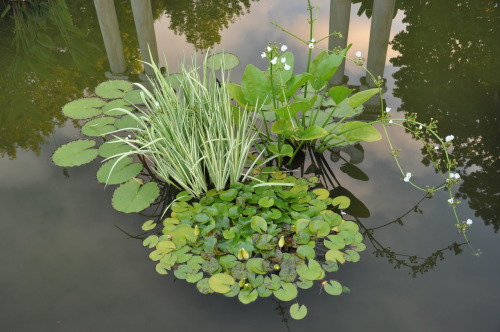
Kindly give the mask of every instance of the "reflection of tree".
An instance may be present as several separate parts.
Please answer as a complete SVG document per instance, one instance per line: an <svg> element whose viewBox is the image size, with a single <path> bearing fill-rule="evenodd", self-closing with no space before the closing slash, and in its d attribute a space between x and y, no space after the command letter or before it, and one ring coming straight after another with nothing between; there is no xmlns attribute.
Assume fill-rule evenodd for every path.
<svg viewBox="0 0 500 332"><path fill-rule="evenodd" d="M186 36L187 42L193 44L196 49L205 49L219 43L221 39L220 33L223 28L228 28L229 24L234 22L237 17L249 12L251 3L259 0L186 0L182 1L172 0L164 0L164 7L165 13L170 17L170 28L177 34L182 34Z"/></svg>
<svg viewBox="0 0 500 332"><path fill-rule="evenodd" d="M402 109L411 114L416 113L421 121L428 122L433 118L438 120L438 130L443 137L452 133L455 137L452 157L456 159L466 176L459 190L459 197L469 200L470 207L488 224L493 224L494 230L498 231L500 227L500 195L497 187L500 182L500 139L499 135L500 113L494 110L492 106L495 94L500 92L498 75L500 71L498 34L500 25L500 8L495 7L495 1L484 0L470 1L445 0L441 1L426 1L402 0L401 5L406 15L404 20L408 25L406 31L399 33L393 40L393 48L401 53L390 61L400 69L394 75L396 81L395 96L402 99ZM429 154L424 150L424 164L429 164Z"/></svg>

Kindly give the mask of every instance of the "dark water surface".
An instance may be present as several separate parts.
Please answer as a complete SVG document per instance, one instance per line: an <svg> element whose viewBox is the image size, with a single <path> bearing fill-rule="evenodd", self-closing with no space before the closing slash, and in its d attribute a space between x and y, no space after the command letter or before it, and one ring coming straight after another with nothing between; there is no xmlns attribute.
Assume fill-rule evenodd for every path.
<svg viewBox="0 0 500 332"><path fill-rule="evenodd" d="M359 220L367 230L388 224L371 232L359 262L344 264L333 277L349 287L352 293L334 297L320 291L319 285L299 293L299 302L307 305L309 312L303 321L288 318L288 305L269 298L246 305L219 295L201 295L194 286L172 276L159 276L140 241L128 237L114 226L137 235L146 216L121 214L111 207L112 188L105 189L94 179L99 162L67 170L54 166L50 157L58 146L81 136L76 124L65 119L59 110L66 102L89 94L105 77L104 72L110 70L92 1L66 1L76 33L69 24L67 40L61 37L52 23L42 22L59 49L15 51L12 12L0 21L0 60L4 73L0 79L0 253L0 331L11 331L427 331L500 331L500 317L497 309L500 298L499 184L499 113L499 8L491 1L406 1L397 1L384 75L388 82L385 98L396 118L415 112L423 122L438 118L441 136L455 135L453 157L457 159L461 175L459 217L475 220L467 233L475 249L480 248L483 254L476 258L456 230L452 210L447 206L448 193L440 192L433 198L422 200L423 194L402 181L385 140L363 144L364 153L355 165L370 177L368 181L353 180L339 169L343 162L332 163L338 181L369 208L371 217ZM232 78L238 80L246 63L264 66L259 54L269 41L284 42L295 55L298 70L302 70L306 59L306 47L267 23L274 20L307 39L306 0L256 1L152 1L158 48L172 68L185 55L220 42L217 48L238 54L242 63ZM441 184L419 142L393 125L390 131L405 170L413 172L417 184ZM370 32L371 1L354 1L348 41L354 44L350 54L360 49L367 57ZM134 60L140 57L134 23L128 1L116 1L126 59L136 74L141 68ZM329 1L321 1L316 36L328 35ZM350 85L358 85L363 74L358 67L346 66Z"/></svg>

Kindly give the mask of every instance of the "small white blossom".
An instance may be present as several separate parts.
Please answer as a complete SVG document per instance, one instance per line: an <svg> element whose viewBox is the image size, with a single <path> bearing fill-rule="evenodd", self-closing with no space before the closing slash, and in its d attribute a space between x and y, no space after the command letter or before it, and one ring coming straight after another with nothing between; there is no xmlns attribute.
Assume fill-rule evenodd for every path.
<svg viewBox="0 0 500 332"><path fill-rule="evenodd" d="M472 225L473 221L471 219L467 219L466 224L468 225Z"/></svg>
<svg viewBox="0 0 500 332"><path fill-rule="evenodd" d="M393 122L392 118L390 121L389 119L389 123L392 124Z"/></svg>
<svg viewBox="0 0 500 332"><path fill-rule="evenodd" d="M347 213L343 211L341 211L342 216L343 215L346 215Z"/></svg>
<svg viewBox="0 0 500 332"><path fill-rule="evenodd" d="M264 52L261 53L261 58L265 58L266 57L266 53Z"/></svg>
<svg viewBox="0 0 500 332"><path fill-rule="evenodd" d="M454 136L452 135L448 135L447 137L446 135L445 141L448 142L452 141L454 138Z"/></svg>
<svg viewBox="0 0 500 332"><path fill-rule="evenodd" d="M460 179L461 176L459 175L461 174L455 173L454 176L455 179Z"/></svg>
<svg viewBox="0 0 500 332"><path fill-rule="evenodd" d="M287 50L287 46L286 45L282 45L281 47L281 51L284 52Z"/></svg>
<svg viewBox="0 0 500 332"><path fill-rule="evenodd" d="M409 173L406 173L406 175L403 180L405 181L403 182L409 182L410 179L412 175L411 172L407 172Z"/></svg>
<svg viewBox="0 0 500 332"><path fill-rule="evenodd" d="M269 52L273 49L269 46L267 48L268 53Z"/></svg>
<svg viewBox="0 0 500 332"><path fill-rule="evenodd" d="M447 200L449 204L453 204L454 203L454 199L452 198L451 198Z"/></svg>
<svg viewBox="0 0 500 332"><path fill-rule="evenodd" d="M271 64L276 65L277 63L277 57L274 57L270 62Z"/></svg>
<svg viewBox="0 0 500 332"><path fill-rule="evenodd" d="M391 110L391 108L390 107L386 107L386 111L388 114Z"/></svg>
<svg viewBox="0 0 500 332"><path fill-rule="evenodd" d="M422 125L419 125L418 129L422 129Z"/></svg>
<svg viewBox="0 0 500 332"><path fill-rule="evenodd" d="M286 58L284 56L282 59L281 57L281 62L284 63L286 62Z"/></svg>
<svg viewBox="0 0 500 332"><path fill-rule="evenodd" d="M311 42L314 43L315 41L314 37L313 39L312 37Z"/></svg>
<svg viewBox="0 0 500 332"><path fill-rule="evenodd" d="M284 67L285 70L287 71L291 69L291 68L292 67L287 64L285 64Z"/></svg>
<svg viewBox="0 0 500 332"><path fill-rule="evenodd" d="M308 44L308 47L311 49L315 48L314 47L314 42L313 44L312 42Z"/></svg>
<svg viewBox="0 0 500 332"><path fill-rule="evenodd" d="M436 150L439 150L439 146L434 146L435 151Z"/></svg>
<svg viewBox="0 0 500 332"><path fill-rule="evenodd" d="M362 52L360 51L358 51L355 53L356 57L360 58L362 56Z"/></svg>

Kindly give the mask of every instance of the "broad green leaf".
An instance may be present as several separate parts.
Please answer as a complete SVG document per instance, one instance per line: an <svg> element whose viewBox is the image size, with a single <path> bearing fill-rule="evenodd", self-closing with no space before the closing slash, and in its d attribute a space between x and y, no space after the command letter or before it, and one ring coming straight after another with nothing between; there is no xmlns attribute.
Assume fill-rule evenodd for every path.
<svg viewBox="0 0 500 332"><path fill-rule="evenodd" d="M289 97L295 94L298 89L314 78L314 75L313 75L309 73L304 73L294 76L292 76L291 79L287 82L287 86L286 97Z"/></svg>
<svg viewBox="0 0 500 332"><path fill-rule="evenodd" d="M287 156L292 157L294 151L292 146L288 144L282 144L281 149L280 151L278 144L279 143L272 143L268 145L268 150L272 153L279 156L281 155L283 156Z"/></svg>
<svg viewBox="0 0 500 332"><path fill-rule="evenodd" d="M102 107L107 103L99 98L93 98L85 98L76 100L69 103L64 106L62 110L63 114L68 117L78 120L91 118L96 116L102 113L101 107Z"/></svg>
<svg viewBox="0 0 500 332"><path fill-rule="evenodd" d="M99 117L101 118L94 119L87 122L82 126L81 131L85 136L95 137L104 136L109 133L115 131L116 129L114 125L116 118L112 117Z"/></svg>
<svg viewBox="0 0 500 332"><path fill-rule="evenodd" d="M97 178L99 182L111 185L115 184L119 184L127 181L136 176L141 172L142 168L142 164L137 163L133 163L133 158L129 157L126 157L117 162L113 159L108 161L102 165L99 169L97 173Z"/></svg>
<svg viewBox="0 0 500 332"><path fill-rule="evenodd" d="M339 282L332 280L329 281L329 282L324 285L324 289L328 294L333 295L340 295L342 292L342 286Z"/></svg>
<svg viewBox="0 0 500 332"><path fill-rule="evenodd" d="M287 136L292 135L297 127L293 124L292 120L280 119L273 123L273 124L271 128L272 132L277 134L281 134Z"/></svg>
<svg viewBox="0 0 500 332"><path fill-rule="evenodd" d="M107 116L121 116L125 114L122 110L132 111L132 108L129 103L122 99L117 99L109 102L102 108L103 113Z"/></svg>
<svg viewBox="0 0 500 332"><path fill-rule="evenodd" d="M123 141L117 139L113 139L104 143L100 146L98 150L98 154L102 157L107 158L126 152L130 151L134 148L132 146L128 144Z"/></svg>
<svg viewBox="0 0 500 332"><path fill-rule="evenodd" d="M338 250L328 250L325 255L325 259L330 261L337 262L341 263L342 265L345 261L344 254Z"/></svg>
<svg viewBox="0 0 500 332"><path fill-rule="evenodd" d="M359 107L354 108L349 105L346 100L345 100L333 108L333 117L338 118L351 118L362 113L364 109L363 105L357 106Z"/></svg>
<svg viewBox="0 0 500 332"><path fill-rule="evenodd" d="M52 159L57 166L66 167L79 166L90 162L96 158L98 153L98 149L90 149L97 143L93 140L77 140L61 146L54 152Z"/></svg>
<svg viewBox="0 0 500 332"><path fill-rule="evenodd" d="M215 70L221 70L219 69L227 70L235 68L240 62L238 57L234 54L225 52L213 54L208 57L205 63L208 68Z"/></svg>
<svg viewBox="0 0 500 332"><path fill-rule="evenodd" d="M112 206L117 210L125 213L140 212L151 205L159 195L159 189L156 183L152 182L149 182L143 185L132 179L118 187L114 192L112 200Z"/></svg>
<svg viewBox="0 0 500 332"><path fill-rule="evenodd" d="M136 129L141 127L140 123L132 116L130 115L126 115L122 117L118 119L117 119L114 125L117 129Z"/></svg>
<svg viewBox="0 0 500 332"><path fill-rule="evenodd" d="M298 291L295 285L291 283L285 282L281 282L281 288L279 289L274 291L273 293L275 297L282 301L290 301L297 297Z"/></svg>
<svg viewBox="0 0 500 332"><path fill-rule="evenodd" d="M311 126L304 130L299 132L297 135L296 140L312 140L320 138L325 136L329 133L323 128L318 126L313 125L315 126Z"/></svg>
<svg viewBox="0 0 500 332"><path fill-rule="evenodd" d="M293 319L298 320L303 319L307 314L307 307L304 305L300 306L298 303L294 303L290 308L290 315Z"/></svg>
<svg viewBox="0 0 500 332"><path fill-rule="evenodd" d="M258 291L256 290L243 289L239 292L238 297L238 298L243 304L247 304L250 303L254 301L258 298Z"/></svg>
<svg viewBox="0 0 500 332"><path fill-rule="evenodd" d="M297 248L297 254L300 258L305 259L305 258L309 259L313 259L314 258L316 254L314 249L311 246L307 245L302 245Z"/></svg>
<svg viewBox="0 0 500 332"><path fill-rule="evenodd" d="M363 122L357 121L352 121L342 125L339 130L339 136L341 132L343 137L347 141L363 141L370 142L380 140L382 137L379 131L369 124Z"/></svg>
<svg viewBox="0 0 500 332"><path fill-rule="evenodd" d="M318 262L313 259L309 259L308 263L306 266L305 264L298 267L297 268L297 273L302 279L307 280L318 280L320 279L322 274L322 270L321 266Z"/></svg>
<svg viewBox="0 0 500 332"><path fill-rule="evenodd" d="M315 59L311 62L310 71L314 76L320 80L325 81L329 81L336 71L344 59L343 54L345 55L345 49L339 54L329 54L326 50L318 54Z"/></svg>
<svg viewBox="0 0 500 332"><path fill-rule="evenodd" d="M332 205L334 206L338 206L339 209L345 209L349 207L350 203L350 199L346 196L336 196L332 201Z"/></svg>
<svg viewBox="0 0 500 332"><path fill-rule="evenodd" d="M313 190L313 193L317 195L316 199L319 200L324 200L328 198L330 194L330 193L327 189L323 188L320 188Z"/></svg>
<svg viewBox="0 0 500 332"><path fill-rule="evenodd" d="M109 80L111 81L104 82L100 84L96 87L95 92L98 96L107 99L120 98L124 96L125 92L132 90L133 86L131 82L126 81L122 80Z"/></svg>
<svg viewBox="0 0 500 332"><path fill-rule="evenodd" d="M328 96L332 98L334 102L338 105L339 104L351 94L353 90L343 86L335 86L330 89L328 93Z"/></svg>
<svg viewBox="0 0 500 332"><path fill-rule="evenodd" d="M338 269L338 264L336 262L330 261L324 261L326 262L322 264L322 268L327 272L336 272Z"/></svg>
<svg viewBox="0 0 500 332"><path fill-rule="evenodd" d="M213 274L209 279L209 285L211 289L215 292L223 294L228 292L231 290L231 286L235 283L235 279L231 276L229 274L223 273Z"/></svg>
<svg viewBox="0 0 500 332"><path fill-rule="evenodd" d="M147 247L152 248L156 246L159 240L158 236L154 235L150 235L145 239L143 241L143 246Z"/></svg>
<svg viewBox="0 0 500 332"><path fill-rule="evenodd" d="M372 88L374 89L370 89L359 92L347 99L347 103L352 107L355 108L361 105L372 97L379 92L379 88Z"/></svg>
<svg viewBox="0 0 500 332"><path fill-rule="evenodd" d="M255 66L249 63L245 69L242 79L241 87L244 94L246 100L252 105L261 104L269 104L272 100L271 96L272 92L269 85L268 81L265 76L265 73Z"/></svg>
<svg viewBox="0 0 500 332"><path fill-rule="evenodd" d="M328 248L334 250L339 250L344 248L345 247L345 243L344 239L341 236L337 235L329 235L327 240L324 241L324 245Z"/></svg>
<svg viewBox="0 0 500 332"><path fill-rule="evenodd" d="M209 280L208 278L204 278L204 279L199 280L196 285L197 289L201 292L199 293L206 294L213 293L213 292L209 285Z"/></svg>
<svg viewBox="0 0 500 332"><path fill-rule="evenodd" d="M258 203L261 207L268 208L274 205L274 199L271 197L263 197L259 199Z"/></svg>
<svg viewBox="0 0 500 332"><path fill-rule="evenodd" d="M266 272L264 266L264 260L261 258L252 258L248 260L246 264L246 268L251 272L254 272L258 274L265 274Z"/></svg>
<svg viewBox="0 0 500 332"><path fill-rule="evenodd" d="M190 283L195 283L199 281L203 278L204 275L203 272L197 272L199 273L195 273L187 274L186 277L186 281Z"/></svg>
<svg viewBox="0 0 500 332"><path fill-rule="evenodd" d="M237 258L233 255L224 255L219 258L219 262L222 267L226 269L230 269L234 267L238 263Z"/></svg>
<svg viewBox="0 0 500 332"><path fill-rule="evenodd" d="M129 91L128 91L124 94L123 99L130 104L134 105L138 105L143 104L143 101L141 95L142 90L131 90Z"/></svg>
<svg viewBox="0 0 500 332"><path fill-rule="evenodd" d="M230 95L240 106L244 108L246 107L248 103L246 99L242 89L241 86L233 83L225 83L225 87L228 91Z"/></svg>
<svg viewBox="0 0 500 332"><path fill-rule="evenodd" d="M347 260L351 262L358 262L360 260L360 256L358 252L354 250L346 250L346 254L348 255L348 259Z"/></svg>
<svg viewBox="0 0 500 332"><path fill-rule="evenodd" d="M339 227L339 232L346 231L353 233L357 233L359 230L359 225L352 221L344 221Z"/></svg>
<svg viewBox="0 0 500 332"><path fill-rule="evenodd" d="M240 287L238 283L236 283L231 286L231 290L223 295L227 297L234 297L238 295L240 291Z"/></svg>
<svg viewBox="0 0 500 332"><path fill-rule="evenodd" d="M284 119L289 120L295 117L297 113L302 111L303 112L309 110L310 106L312 105L308 102L300 101L302 102L296 102L289 104L286 106L275 110L275 112L279 117Z"/></svg>
<svg viewBox="0 0 500 332"><path fill-rule="evenodd" d="M150 220L146 221L142 226L142 228L144 231L148 231L154 229L156 226L157 225L154 220Z"/></svg>
<svg viewBox="0 0 500 332"><path fill-rule="evenodd" d="M312 288L314 284L313 281L309 280L303 280L299 279L296 283L297 287L301 288L302 289L308 289Z"/></svg>

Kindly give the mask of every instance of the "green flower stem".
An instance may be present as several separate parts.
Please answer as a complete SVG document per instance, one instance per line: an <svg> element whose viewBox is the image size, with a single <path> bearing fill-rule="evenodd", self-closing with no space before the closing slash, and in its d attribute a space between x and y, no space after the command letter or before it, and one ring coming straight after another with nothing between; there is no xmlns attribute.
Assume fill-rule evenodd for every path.
<svg viewBox="0 0 500 332"><path fill-rule="evenodd" d="M292 155L292 157L290 157L290 159L287 164L287 165L291 165L291 164L293 161L296 155L304 143L304 141L301 141L298 147L296 148L295 149Z"/></svg>

